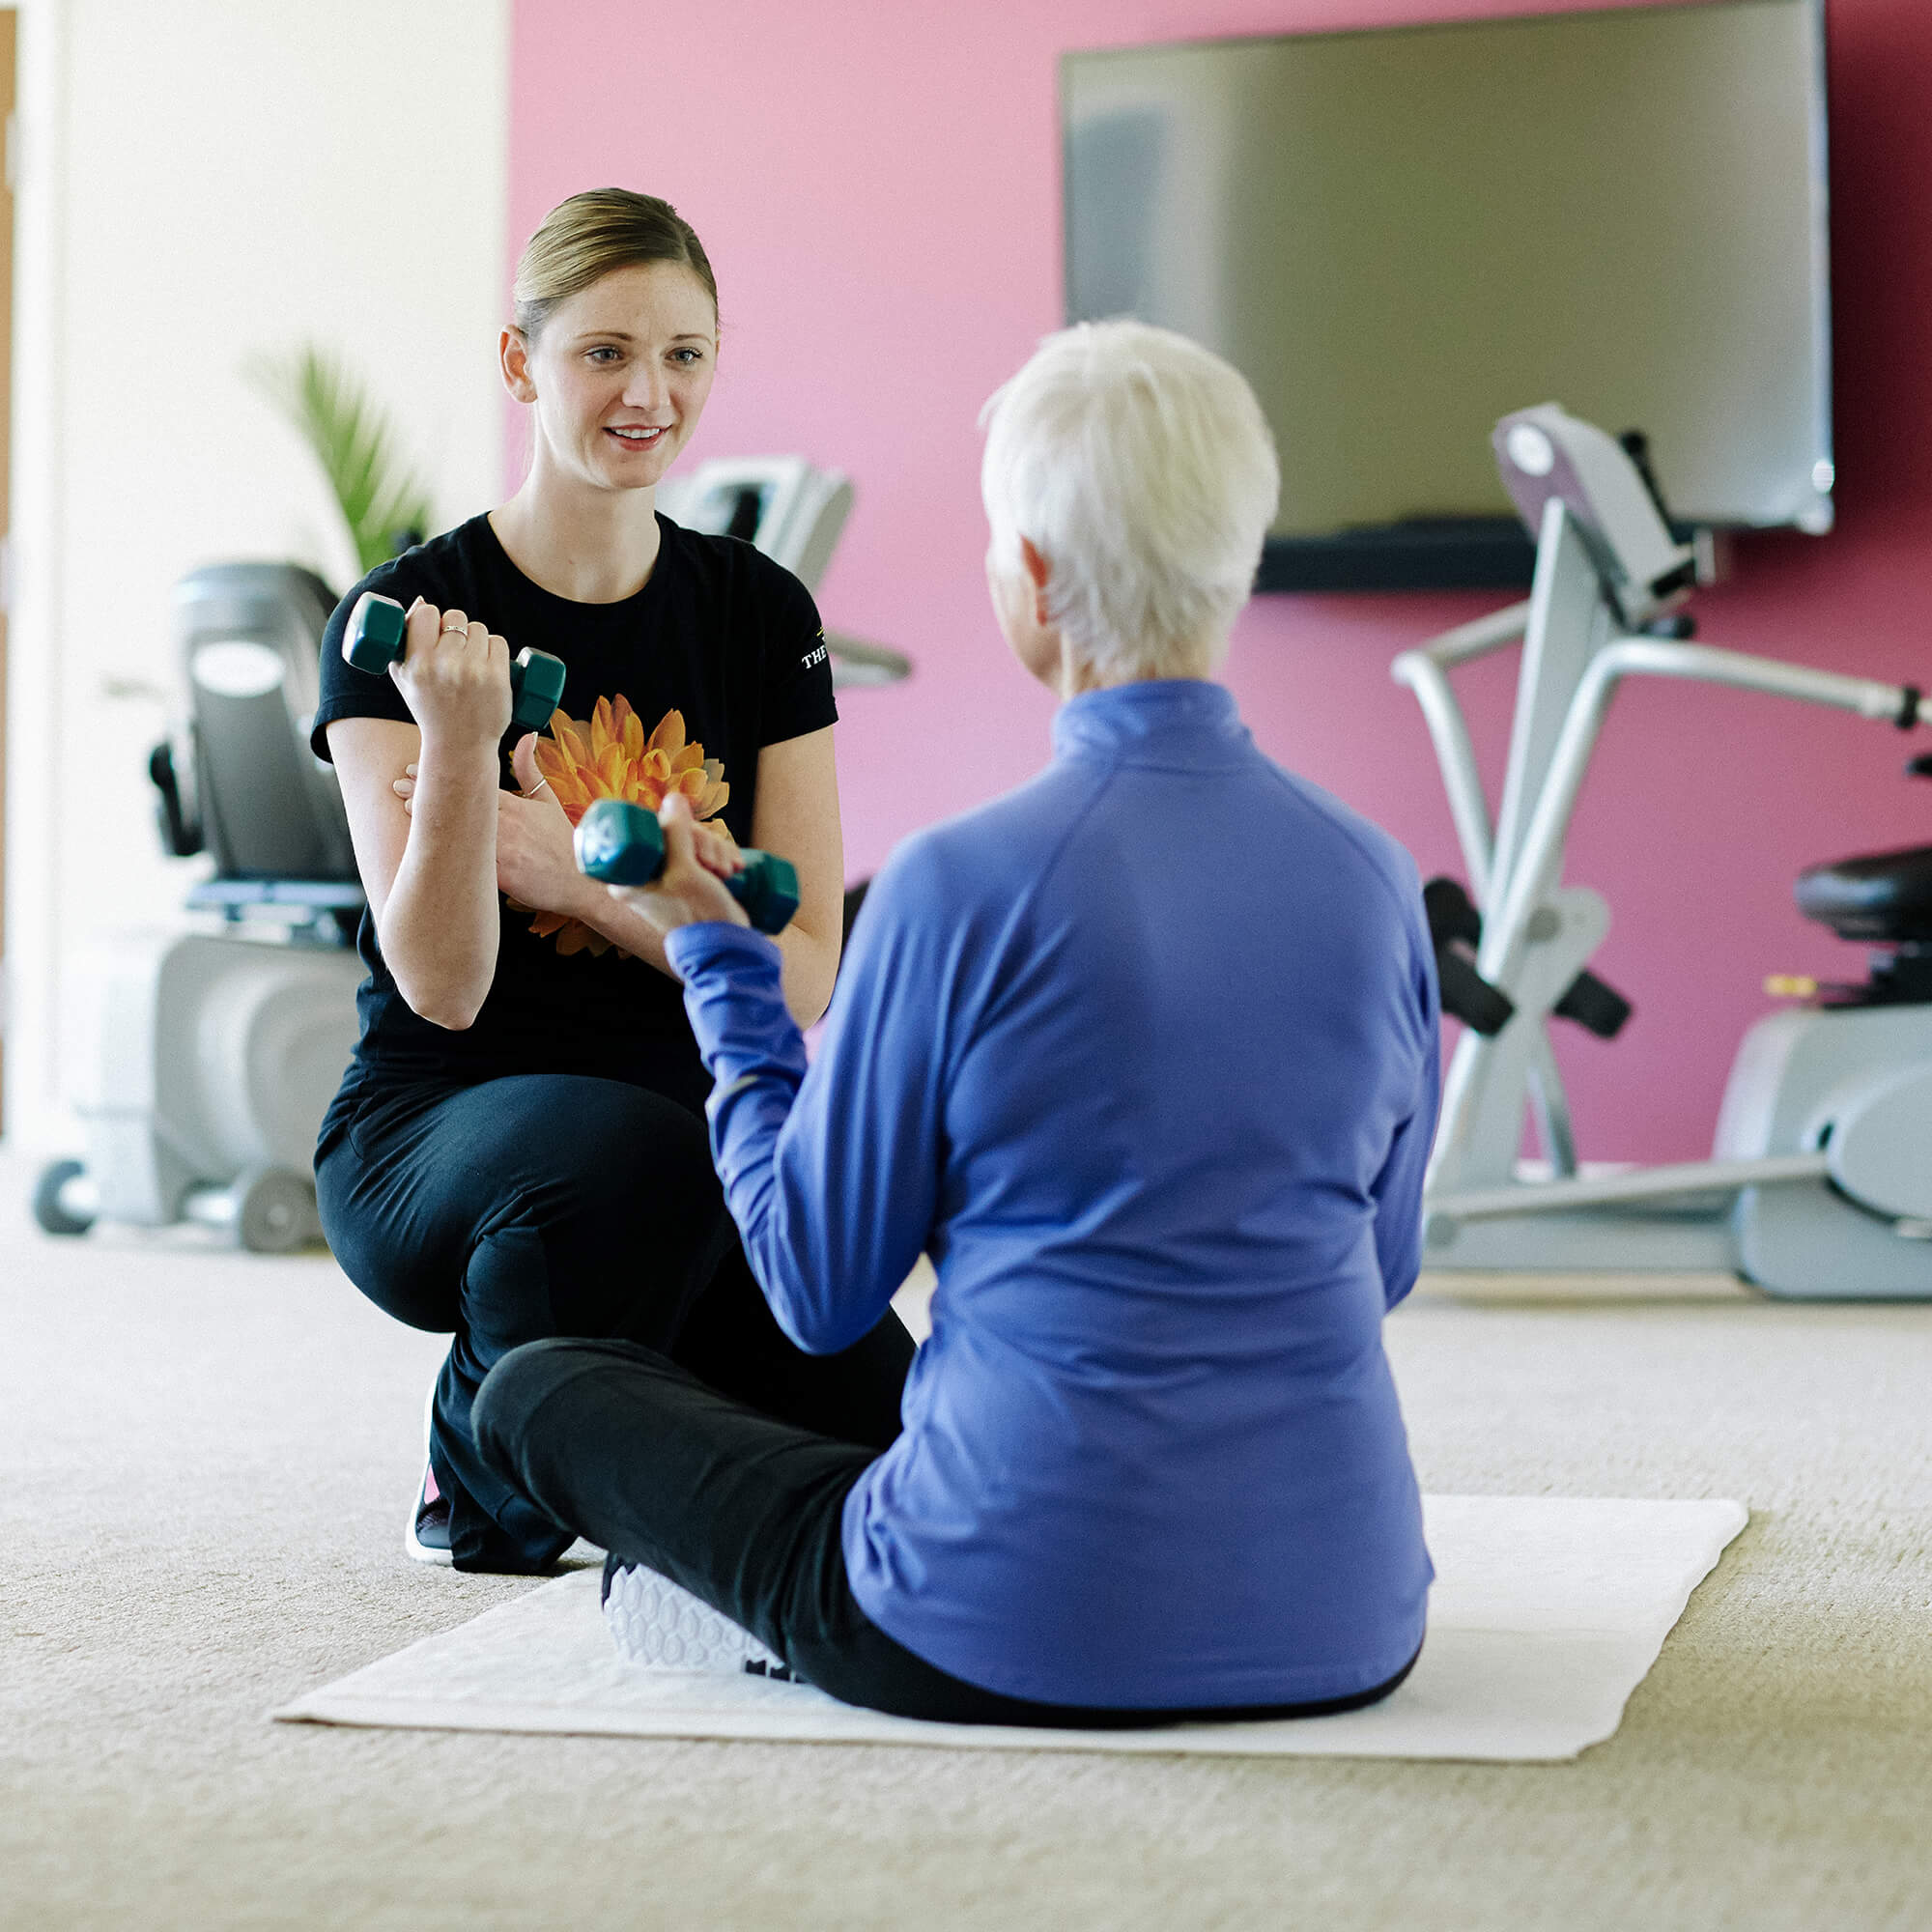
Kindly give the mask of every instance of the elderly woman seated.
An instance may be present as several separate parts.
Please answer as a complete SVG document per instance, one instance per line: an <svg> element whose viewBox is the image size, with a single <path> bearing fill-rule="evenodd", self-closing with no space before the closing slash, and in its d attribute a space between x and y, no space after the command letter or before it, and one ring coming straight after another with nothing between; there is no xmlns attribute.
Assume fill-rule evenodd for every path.
<svg viewBox="0 0 1932 1932"><path fill-rule="evenodd" d="M937 1268L930 1331L905 1382L902 1434L880 1454L741 1407L639 1345L558 1339L516 1350L489 1376L475 1411L485 1456L558 1522L695 1594L828 1693L887 1712L954 1721L1093 1726L1331 1712L1385 1696L1418 1654L1432 1572L1380 1322L1417 1272L1420 1189L1435 1114L1438 1011L1415 867L1388 836L1257 751L1216 671L1248 591L1280 485L1269 434L1247 384L1220 359L1171 332L1117 322L1055 335L988 405L983 474L992 605L1015 656L1060 697L1050 764L1018 791L906 840L874 882L811 1065L781 997L778 949L751 928L715 873L736 863L668 805L666 873L638 902L662 925L715 1087L709 1105L714 1155L748 1253L779 1323L807 1351L832 1353L869 1331L923 1250Z"/></svg>

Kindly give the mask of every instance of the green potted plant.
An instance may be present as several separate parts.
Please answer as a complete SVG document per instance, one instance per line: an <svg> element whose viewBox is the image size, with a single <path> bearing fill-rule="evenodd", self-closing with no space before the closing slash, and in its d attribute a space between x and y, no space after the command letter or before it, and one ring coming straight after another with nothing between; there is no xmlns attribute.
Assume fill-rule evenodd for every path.
<svg viewBox="0 0 1932 1932"><path fill-rule="evenodd" d="M357 558L358 571L364 573L421 539L432 524L429 492L401 453L399 439L388 415L344 364L312 343L285 357L260 360L251 366L252 379L307 443L324 471L342 515Z"/></svg>

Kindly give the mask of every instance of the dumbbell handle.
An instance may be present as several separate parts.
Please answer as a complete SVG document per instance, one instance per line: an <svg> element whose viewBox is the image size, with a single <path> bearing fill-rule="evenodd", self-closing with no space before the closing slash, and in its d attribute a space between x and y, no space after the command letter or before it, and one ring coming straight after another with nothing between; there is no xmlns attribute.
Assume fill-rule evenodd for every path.
<svg viewBox="0 0 1932 1932"><path fill-rule="evenodd" d="M667 854L661 827L655 814L639 804L605 798L590 805L575 831L574 845L580 870L605 884L645 886L661 876ZM723 880L756 929L774 935L789 922L799 904L798 876L791 863L777 855L747 849L741 854L747 863L741 871Z"/></svg>
<svg viewBox="0 0 1932 1932"><path fill-rule="evenodd" d="M407 614L399 601L372 591L363 593L354 608L344 638L343 656L351 666L372 674L381 674L405 654ZM510 669L513 725L524 731L536 731L548 724L561 698L566 676L563 662L551 654L526 648L519 653Z"/></svg>

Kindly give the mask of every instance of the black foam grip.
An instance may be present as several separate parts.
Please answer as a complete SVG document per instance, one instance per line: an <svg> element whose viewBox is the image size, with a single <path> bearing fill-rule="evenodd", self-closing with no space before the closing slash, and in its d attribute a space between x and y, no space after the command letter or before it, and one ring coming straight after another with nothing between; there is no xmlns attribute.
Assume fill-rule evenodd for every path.
<svg viewBox="0 0 1932 1932"><path fill-rule="evenodd" d="M164 849L173 857L196 856L205 848L201 827L187 820L170 744L164 741L155 747L149 760L149 776L157 792L156 820Z"/></svg>
<svg viewBox="0 0 1932 1932"><path fill-rule="evenodd" d="M1452 945L1440 946L1435 952L1442 1010L1488 1037L1499 1034L1515 1013L1515 1005L1506 994L1482 978L1469 958Z"/></svg>
<svg viewBox="0 0 1932 1932"><path fill-rule="evenodd" d="M1430 880L1423 888L1423 899L1433 944L1438 949L1455 940L1473 948L1480 943L1482 924L1480 916L1465 890L1457 880L1444 876Z"/></svg>
<svg viewBox="0 0 1932 1932"><path fill-rule="evenodd" d="M1615 1037L1632 1015L1632 1004L1607 983L1586 970L1578 975L1552 1009L1554 1014L1577 1023L1597 1037L1607 1039Z"/></svg>

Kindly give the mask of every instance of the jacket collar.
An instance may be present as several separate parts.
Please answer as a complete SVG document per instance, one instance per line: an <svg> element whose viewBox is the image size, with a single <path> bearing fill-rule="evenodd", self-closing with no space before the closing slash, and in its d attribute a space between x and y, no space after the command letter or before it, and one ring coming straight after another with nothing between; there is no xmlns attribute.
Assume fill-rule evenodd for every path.
<svg viewBox="0 0 1932 1932"><path fill-rule="evenodd" d="M1053 746L1056 756L1181 768L1229 763L1252 753L1252 739L1240 720L1233 694L1218 683L1185 679L1161 679L1131 683L1081 694L1063 704L1053 719Z"/></svg>

